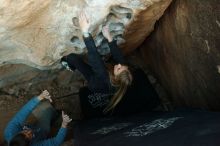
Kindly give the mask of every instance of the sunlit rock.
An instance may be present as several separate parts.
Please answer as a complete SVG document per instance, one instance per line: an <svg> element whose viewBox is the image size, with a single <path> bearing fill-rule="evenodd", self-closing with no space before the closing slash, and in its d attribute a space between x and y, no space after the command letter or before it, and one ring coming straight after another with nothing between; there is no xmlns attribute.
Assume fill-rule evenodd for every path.
<svg viewBox="0 0 220 146"><path fill-rule="evenodd" d="M5 0L0 0L0 65L14 63L23 63L33 67L43 69L56 68L60 58L64 55L71 52L78 53L86 52L85 46L82 40L82 35L78 25L78 14L84 9L92 23L89 31L93 34L96 43L99 48L98 51L102 54L108 53L109 49L105 42L101 33L102 26L108 24L112 34L118 41L125 52L130 52L140 45L149 33L153 30L156 19L157 20L163 15L164 11L170 4L171 0L104 0L106 1L100 0L55 0L19 0L15 1Z"/></svg>

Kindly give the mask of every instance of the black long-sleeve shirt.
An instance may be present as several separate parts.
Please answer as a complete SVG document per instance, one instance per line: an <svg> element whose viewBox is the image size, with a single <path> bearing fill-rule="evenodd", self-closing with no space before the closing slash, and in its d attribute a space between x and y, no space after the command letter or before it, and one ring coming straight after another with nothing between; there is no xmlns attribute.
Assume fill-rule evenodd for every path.
<svg viewBox="0 0 220 146"><path fill-rule="evenodd" d="M84 37L84 41L88 51L88 62L91 67L93 71L93 73L88 81L88 86L91 91L94 92L108 93L111 92L112 88L110 81L109 74L101 57L97 51L97 46L96 48L95 43L91 35L88 36L90 37ZM114 57L118 62L123 61L123 57L121 53L117 47L116 41L114 41L108 44L112 47L111 52Z"/></svg>
<svg viewBox="0 0 220 146"><path fill-rule="evenodd" d="M91 76L88 81L88 88L82 88L80 91L80 96L82 111L85 117L88 118L104 116L103 112L104 108L108 105L111 98L114 94L115 90L111 85L109 75L103 61L98 53L93 38L91 36L84 38L84 41L88 50L88 61L93 71ZM141 69L137 69L131 72L133 77L132 86L128 87L127 91L122 99L111 114L122 115L130 114L140 112L138 111L150 110L156 107L160 102L157 94L148 79L144 72ZM122 53L117 46L115 39L114 41L110 42L109 45L112 56L115 62L118 63L125 64L125 61L123 57Z"/></svg>
<svg viewBox="0 0 220 146"><path fill-rule="evenodd" d="M88 82L89 86L88 84L90 90L95 92L99 91L100 92L107 93L111 92L112 89L110 81L109 74L104 64L104 63L99 54L97 51L97 48L93 39L91 35L87 36L89 37L84 37L84 41L86 46L88 50L88 61L93 71L93 74ZM121 51L120 50L117 45L117 41L115 40L111 41L113 42L108 43L108 44L110 48L110 52L112 56L115 63L118 64L126 64L126 63L123 56Z"/></svg>

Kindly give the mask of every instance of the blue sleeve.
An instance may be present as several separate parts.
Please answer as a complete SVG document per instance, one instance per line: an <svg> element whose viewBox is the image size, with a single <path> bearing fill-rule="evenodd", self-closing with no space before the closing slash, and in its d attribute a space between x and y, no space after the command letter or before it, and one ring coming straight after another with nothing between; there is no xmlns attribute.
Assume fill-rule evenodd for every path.
<svg viewBox="0 0 220 146"><path fill-rule="evenodd" d="M34 146L60 146L63 142L66 136L67 130L66 128L60 128L58 133L57 133L56 137L55 137L45 140L40 141L34 144L31 145Z"/></svg>
<svg viewBox="0 0 220 146"><path fill-rule="evenodd" d="M22 108L13 118L8 124L5 129L4 133L4 137L7 142L9 142L13 137L14 136L22 130L22 127L25 121L29 115L38 104L41 101L37 99L37 97L36 97L32 99L29 102L23 106Z"/></svg>
<svg viewBox="0 0 220 146"><path fill-rule="evenodd" d="M119 63L123 64L127 64L126 63L124 59L121 51L118 47L117 45L117 41L115 40L111 41L113 42L108 43L110 50L111 53L114 60L117 64Z"/></svg>
<svg viewBox="0 0 220 146"><path fill-rule="evenodd" d="M87 36L89 37L84 37L84 41L88 51L88 60L89 64L92 68L92 69L95 74L95 76L99 77L99 79L104 79L105 81L108 77L108 73L104 64L103 59L102 61L101 57L97 51L97 49L95 45L95 43L91 35Z"/></svg>

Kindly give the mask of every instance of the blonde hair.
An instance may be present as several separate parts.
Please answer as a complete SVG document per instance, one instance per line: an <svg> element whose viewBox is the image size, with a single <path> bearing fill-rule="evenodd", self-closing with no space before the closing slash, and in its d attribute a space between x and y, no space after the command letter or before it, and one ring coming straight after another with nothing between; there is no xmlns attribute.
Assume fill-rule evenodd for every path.
<svg viewBox="0 0 220 146"><path fill-rule="evenodd" d="M109 103L106 108L105 108L103 112L106 113L114 109L116 106L121 100L126 92L129 85L131 85L132 81L132 76L129 70L127 69L123 71L119 74L120 75L115 76L112 71L109 72L111 84L115 87L118 88L114 95L112 97Z"/></svg>

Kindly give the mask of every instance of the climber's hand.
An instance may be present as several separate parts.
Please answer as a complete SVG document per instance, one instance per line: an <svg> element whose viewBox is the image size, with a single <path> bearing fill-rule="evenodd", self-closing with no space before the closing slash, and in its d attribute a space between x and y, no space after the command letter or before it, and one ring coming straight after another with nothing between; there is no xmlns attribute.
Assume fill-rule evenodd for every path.
<svg viewBox="0 0 220 146"><path fill-rule="evenodd" d="M38 97L38 98L40 101L44 99L46 99L50 101L51 103L52 101L51 97L48 91L46 90L44 90Z"/></svg>
<svg viewBox="0 0 220 146"><path fill-rule="evenodd" d="M62 111L62 120L63 118L62 127L65 128L66 128L68 124L69 123L73 120L71 119L70 119L68 115L63 112L65 111Z"/></svg>
<svg viewBox="0 0 220 146"><path fill-rule="evenodd" d="M109 26L104 26L102 30L102 33L104 37L109 41L107 42L111 42L113 39L111 35L109 30Z"/></svg>
<svg viewBox="0 0 220 146"><path fill-rule="evenodd" d="M88 33L89 28L90 24L90 22L85 12L83 11L82 11L79 16L79 25L81 29L82 32L84 33Z"/></svg>

